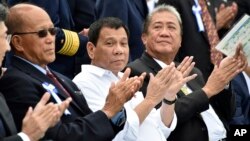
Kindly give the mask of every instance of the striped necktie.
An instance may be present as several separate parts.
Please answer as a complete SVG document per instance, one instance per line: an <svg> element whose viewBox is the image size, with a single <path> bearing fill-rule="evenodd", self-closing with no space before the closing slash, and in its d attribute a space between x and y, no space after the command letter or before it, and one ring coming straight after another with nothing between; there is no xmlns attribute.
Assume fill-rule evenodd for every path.
<svg viewBox="0 0 250 141"><path fill-rule="evenodd" d="M70 97L70 94L62 85L57 79L55 75L48 69L46 69L46 75L54 82L56 86L60 89L69 97Z"/></svg>
<svg viewBox="0 0 250 141"><path fill-rule="evenodd" d="M223 59L223 55L219 51L215 49L215 47L219 42L219 38L215 25L209 12L205 0L199 0L199 5L201 6L202 12L202 20L205 28L209 43L210 47L210 57L211 61L215 66L215 64L219 64L222 59Z"/></svg>

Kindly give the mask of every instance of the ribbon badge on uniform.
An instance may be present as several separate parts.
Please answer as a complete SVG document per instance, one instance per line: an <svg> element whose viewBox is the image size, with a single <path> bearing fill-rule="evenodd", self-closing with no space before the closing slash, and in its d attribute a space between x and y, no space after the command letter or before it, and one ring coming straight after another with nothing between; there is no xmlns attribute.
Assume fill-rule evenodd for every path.
<svg viewBox="0 0 250 141"><path fill-rule="evenodd" d="M42 84L43 88L47 90L47 93L48 91L59 105L60 103L61 105L62 101L58 96L57 94L58 92L56 88L53 84L50 84L46 82L45 82L43 83ZM71 114L67 108L64 112L65 115L70 115Z"/></svg>
<svg viewBox="0 0 250 141"><path fill-rule="evenodd" d="M197 24L198 24L198 31L200 32L205 31L204 28L204 26L202 20L202 16L201 18L202 11L200 6L198 2L198 0L194 0L195 3L196 4L192 6L192 11L195 16Z"/></svg>

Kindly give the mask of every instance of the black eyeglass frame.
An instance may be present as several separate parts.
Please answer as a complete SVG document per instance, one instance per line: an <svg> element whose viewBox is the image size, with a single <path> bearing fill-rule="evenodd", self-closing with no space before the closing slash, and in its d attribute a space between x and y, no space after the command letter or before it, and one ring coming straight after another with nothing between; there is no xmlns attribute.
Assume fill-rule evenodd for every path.
<svg viewBox="0 0 250 141"><path fill-rule="evenodd" d="M56 35L59 29L56 27L52 27L54 28L42 29L38 31L30 32L16 32L12 34L12 36L17 35L33 34L37 34L39 36L37 37L43 38L47 36L48 35L48 31L51 35L55 36L53 35Z"/></svg>

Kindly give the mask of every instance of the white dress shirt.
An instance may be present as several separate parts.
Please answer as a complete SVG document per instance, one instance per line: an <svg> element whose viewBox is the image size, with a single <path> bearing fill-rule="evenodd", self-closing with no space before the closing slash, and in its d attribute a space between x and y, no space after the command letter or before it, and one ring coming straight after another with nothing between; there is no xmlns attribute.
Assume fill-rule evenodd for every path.
<svg viewBox="0 0 250 141"><path fill-rule="evenodd" d="M243 70L243 75L246 81L248 89L249 94L250 96L250 78Z"/></svg>
<svg viewBox="0 0 250 141"><path fill-rule="evenodd" d="M30 137L29 139L28 135L24 134L26 133L21 132L17 134L19 135L17 136L20 136L23 141L30 141Z"/></svg>
<svg viewBox="0 0 250 141"><path fill-rule="evenodd" d="M202 118L206 125L208 132L209 141L218 141L218 140L226 138L226 130L222 122L217 115L214 110L212 106L209 103L209 109L201 113ZM186 85L188 84L184 84L184 86L186 90L184 93L187 95L192 93L193 91ZM157 59L153 59L163 68L167 66L167 65L163 62Z"/></svg>
<svg viewBox="0 0 250 141"><path fill-rule="evenodd" d="M137 92L133 98L125 104L127 119L123 130L119 132L113 140L120 141L166 141L166 139L176 126L177 120L176 115L174 115L174 118L171 124L170 128L166 127L162 121L160 114L160 110L153 109L141 125L139 123L139 119L137 115L133 109L141 102L144 98L141 92ZM111 71L92 65L82 65L82 70L73 80L82 92L84 95L90 108L94 111L96 111L100 109L104 106L107 95L112 82L116 82L120 79L123 74L121 72L118 74L120 78L114 75Z"/></svg>
<svg viewBox="0 0 250 141"><path fill-rule="evenodd" d="M153 11L156 6L156 3L159 1L157 0L147 0L147 4L149 12L150 13Z"/></svg>

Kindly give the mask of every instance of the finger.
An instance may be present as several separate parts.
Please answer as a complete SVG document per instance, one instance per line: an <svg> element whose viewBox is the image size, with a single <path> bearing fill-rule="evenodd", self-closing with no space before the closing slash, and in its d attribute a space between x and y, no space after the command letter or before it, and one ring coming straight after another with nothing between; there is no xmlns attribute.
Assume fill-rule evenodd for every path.
<svg viewBox="0 0 250 141"><path fill-rule="evenodd" d="M72 100L72 98L67 98L66 100L62 102L59 106L59 108L61 115L63 114L65 110L69 107L69 105Z"/></svg>
<svg viewBox="0 0 250 141"><path fill-rule="evenodd" d="M142 80L138 77L135 77L133 81L132 82L133 86L135 91L138 91L139 90L141 85L142 85L143 81L140 81ZM131 85L131 87L132 87L132 86Z"/></svg>
<svg viewBox="0 0 250 141"><path fill-rule="evenodd" d="M175 67L175 66L173 62L170 63L170 65L169 65L159 71L156 75L155 77L157 77L157 78L162 78L163 76L166 76L167 73L174 67ZM164 75L162 76L162 75Z"/></svg>
<svg viewBox="0 0 250 141"><path fill-rule="evenodd" d="M47 91L42 97L40 101L39 101L37 105L39 104L44 105L48 102L50 98L50 95Z"/></svg>
<svg viewBox="0 0 250 141"><path fill-rule="evenodd" d="M180 79L177 77L181 75L182 78L182 74L176 69L174 67L173 70L172 68L170 72L169 72L167 77L169 78L165 79L165 83L166 85L164 86L171 86L169 85L173 84L174 81L175 83L175 81ZM179 72L180 75L178 75Z"/></svg>
<svg viewBox="0 0 250 141"><path fill-rule="evenodd" d="M139 78L143 81L146 76L146 72L143 72L140 76Z"/></svg>
<svg viewBox="0 0 250 141"><path fill-rule="evenodd" d="M141 74L139 78L140 82L140 87L139 85L140 89L143 84L144 80L146 76L146 72L145 72Z"/></svg>
<svg viewBox="0 0 250 141"><path fill-rule="evenodd" d="M183 77L184 77L188 76L193 69L195 65L195 62L192 62L185 71L184 70Z"/></svg>
<svg viewBox="0 0 250 141"><path fill-rule="evenodd" d="M233 76L235 73L235 71L236 73L239 68L238 62L237 61L233 63L232 63L227 67L225 68L223 72L225 76L229 78L230 80L231 76Z"/></svg>
<svg viewBox="0 0 250 141"><path fill-rule="evenodd" d="M46 128L50 127L50 126L55 124L56 120L57 122L59 117L60 116L62 115L60 111L59 104L56 104L51 103L47 104L45 108L41 114L37 116L41 117L40 118L40 120L46 121L47 124L46 125L47 127Z"/></svg>
<svg viewBox="0 0 250 141"><path fill-rule="evenodd" d="M149 73L150 79L149 78L149 83L156 77L151 73Z"/></svg>
<svg viewBox="0 0 250 141"><path fill-rule="evenodd" d="M242 49L242 44L241 43L237 45L235 53L233 57L236 58L238 58L240 55L240 53Z"/></svg>
<svg viewBox="0 0 250 141"><path fill-rule="evenodd" d="M225 4L222 3L219 8L219 11L224 9L225 8Z"/></svg>
<svg viewBox="0 0 250 141"><path fill-rule="evenodd" d="M127 94L130 95L126 98L128 98L127 101L131 99L131 98L135 96L135 93L138 91L133 87L135 86L131 87L130 91L131 92Z"/></svg>
<svg viewBox="0 0 250 141"><path fill-rule="evenodd" d="M220 62L219 69L221 69L221 70L230 68L230 64L232 66L234 66L238 59L233 57L227 56L226 58L222 58L224 59Z"/></svg>
<svg viewBox="0 0 250 141"><path fill-rule="evenodd" d="M227 62L226 64L223 68L219 68L225 73L230 73L234 71L236 71L234 70L238 68L238 64L237 60L233 59L235 58L231 58L228 60L228 64Z"/></svg>
<svg viewBox="0 0 250 141"><path fill-rule="evenodd" d="M24 120L27 119L29 119L33 111L33 108L31 107L29 107L28 110L25 115Z"/></svg>
<svg viewBox="0 0 250 141"><path fill-rule="evenodd" d="M179 70L180 71L184 65L185 65L189 58L189 56L186 56L181 63L177 66L177 70Z"/></svg>
<svg viewBox="0 0 250 141"><path fill-rule="evenodd" d="M245 70L248 66L248 63L246 57L243 57L240 61L238 66L239 66L238 70L241 71Z"/></svg>
<svg viewBox="0 0 250 141"><path fill-rule="evenodd" d="M187 60L183 60L182 63L181 68L178 68L180 65L177 67L177 71L178 70L184 74L185 75L186 70L189 68L193 60L193 56L189 56L191 57L187 57ZM186 62L183 62L184 61Z"/></svg>
<svg viewBox="0 0 250 141"><path fill-rule="evenodd" d="M131 70L130 68L126 68L126 69L121 79L120 80L120 81L124 81L130 76Z"/></svg>
<svg viewBox="0 0 250 141"><path fill-rule="evenodd" d="M233 2L231 6L234 11L236 12L238 9L238 4L237 6L236 2Z"/></svg>
<svg viewBox="0 0 250 141"><path fill-rule="evenodd" d="M35 111L40 111L41 109L42 107L43 109L44 104L45 106L48 101L49 101L50 97L50 93L46 92L42 97L35 107L34 110Z"/></svg>
<svg viewBox="0 0 250 141"><path fill-rule="evenodd" d="M164 83L162 84L167 84L169 80L172 80L170 79L175 76L174 75L176 69L172 64L171 66L170 64L169 69L167 69L164 71L163 72L163 76L162 74L160 79L162 80L160 81Z"/></svg>
<svg viewBox="0 0 250 141"><path fill-rule="evenodd" d="M184 78L184 82L186 83L196 78L197 76L197 74L194 74L190 76Z"/></svg>

